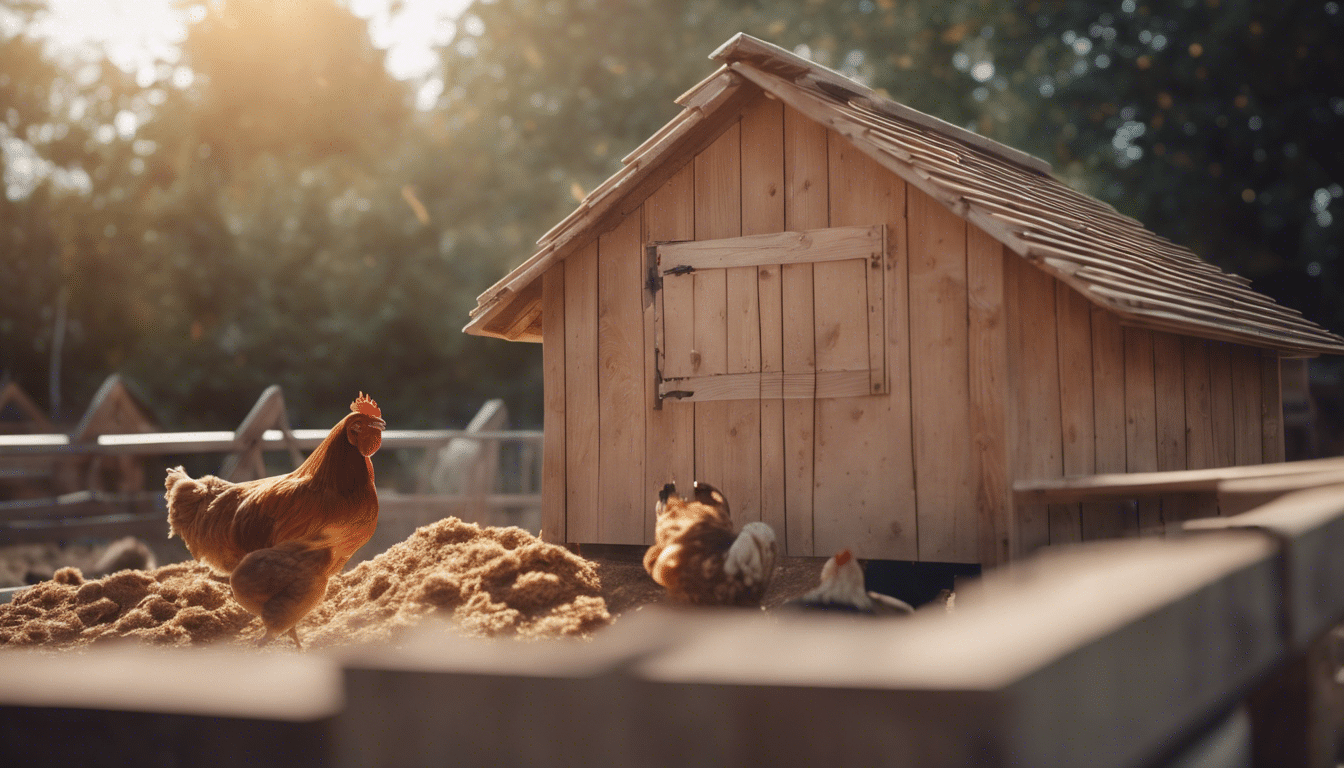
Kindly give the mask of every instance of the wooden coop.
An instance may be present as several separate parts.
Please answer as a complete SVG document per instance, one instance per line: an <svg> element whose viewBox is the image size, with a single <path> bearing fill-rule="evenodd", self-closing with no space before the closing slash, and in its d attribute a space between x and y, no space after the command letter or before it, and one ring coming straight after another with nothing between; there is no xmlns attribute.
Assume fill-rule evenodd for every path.
<svg viewBox="0 0 1344 768"><path fill-rule="evenodd" d="M1052 543L1127 535L1189 516L1173 505L1014 505L1012 483L1026 479L1265 463L1283 460L1280 359L1344 352L1342 340L1099 201L1061 184L1045 162L884 98L857 82L754 38L738 34L711 56L723 66L677 100L682 112L624 159L624 166L539 241L540 250L479 297L467 333L543 343L545 426L543 536L550 541L615 544L652 542L656 491L667 481L707 480L725 490L737 524L762 519L774 528L787 555L824 556L848 546L867 558L993 564Z"/></svg>

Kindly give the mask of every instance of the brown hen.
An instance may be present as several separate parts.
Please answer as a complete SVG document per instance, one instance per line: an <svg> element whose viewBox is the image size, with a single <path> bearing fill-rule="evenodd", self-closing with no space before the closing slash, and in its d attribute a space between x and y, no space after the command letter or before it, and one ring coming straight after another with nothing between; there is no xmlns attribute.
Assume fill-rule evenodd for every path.
<svg viewBox="0 0 1344 768"><path fill-rule="evenodd" d="M657 583L665 587L673 601L701 605L759 606L772 577L777 557L776 537L772 529L763 522L750 522L735 535L727 501L722 493L707 483L695 482L693 488L693 498L688 500L677 494L675 484L666 484L660 493L656 509L655 544L648 549L643 560L645 569Z"/></svg>
<svg viewBox="0 0 1344 768"><path fill-rule="evenodd" d="M379 449L386 424L375 402L361 392L348 413L299 467L285 475L235 483L210 475L194 480L180 466L169 470L165 481L170 536L179 535L195 558L230 576L230 583L238 603L262 619L266 632L259 642L262 646L286 631L301 648L295 625L323 598L329 578L375 533L379 509L371 456Z"/></svg>

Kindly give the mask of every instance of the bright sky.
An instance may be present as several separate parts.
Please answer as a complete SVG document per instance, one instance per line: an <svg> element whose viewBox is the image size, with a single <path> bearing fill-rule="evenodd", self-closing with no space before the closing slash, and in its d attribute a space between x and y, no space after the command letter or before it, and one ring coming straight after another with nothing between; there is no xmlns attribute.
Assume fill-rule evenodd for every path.
<svg viewBox="0 0 1344 768"><path fill-rule="evenodd" d="M185 37L188 17L204 13L204 6L181 11L174 9L171 0L48 0L50 10L31 32L48 39L57 50L78 55L104 47L111 62L127 72L137 72L161 62L176 63L180 55L177 47ZM471 0L404 0L401 11L394 16L389 14L390 0L344 0L356 15L369 21L371 39L376 46L387 50L387 68L392 75L400 79L420 78L432 71L439 61L432 47L449 43L456 30L456 21Z"/></svg>

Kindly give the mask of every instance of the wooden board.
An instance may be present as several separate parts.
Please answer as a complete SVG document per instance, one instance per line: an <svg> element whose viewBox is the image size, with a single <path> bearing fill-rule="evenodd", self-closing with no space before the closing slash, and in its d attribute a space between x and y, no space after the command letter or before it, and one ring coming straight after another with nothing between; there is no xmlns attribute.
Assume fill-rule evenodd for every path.
<svg viewBox="0 0 1344 768"><path fill-rule="evenodd" d="M923 193L909 187L907 196L909 265L909 300L912 413L918 518L919 558L926 561L973 561L978 555L975 466L970 441L967 315L966 222Z"/></svg>
<svg viewBox="0 0 1344 768"><path fill-rule="evenodd" d="M562 263L552 267L543 275L543 406L542 501L541 538L550 543L566 543L566 383L564 267Z"/></svg>
<svg viewBox="0 0 1344 768"><path fill-rule="evenodd" d="M1079 293L1056 280L1056 303L1063 471L1065 475L1092 474L1095 470L1095 436L1091 341L1091 304ZM1082 539L1082 509L1071 504L1064 519L1068 522L1078 520L1077 541Z"/></svg>
<svg viewBox="0 0 1344 768"><path fill-rule="evenodd" d="M1005 314L1004 282L1005 260L1019 258L977 227L967 229L968 339L968 374L970 405L970 438L974 451L978 524L978 560L987 569L1006 562L1015 553L1016 517L1009 480L1007 407L1009 379L1007 321Z"/></svg>
<svg viewBox="0 0 1344 768"><path fill-rule="evenodd" d="M644 494L644 543L653 543L655 508L658 491L668 482L690 483L694 478L694 405L673 400L660 400L657 392L656 369L660 362L658 357L669 342L659 332L679 333L689 328L688 323L676 328L662 328L659 322L667 309L656 306L652 302L683 302L682 316L689 316L693 296L688 289L675 296L670 295L672 290L666 282L663 290L645 298L648 303L644 310L645 359L647 428L646 432ZM687 239L694 236L694 172L692 163L688 163L647 199L643 208L647 241L652 242ZM689 349L691 344L687 340L682 348ZM690 370L688 358L684 370Z"/></svg>
<svg viewBox="0 0 1344 768"><path fill-rule="evenodd" d="M643 511L646 505L644 475L645 422L642 287L644 283L642 217L638 211L598 238L598 293L599 437L599 542L637 545L644 542Z"/></svg>
<svg viewBox="0 0 1344 768"><path fill-rule="evenodd" d="M1095 446L1095 471L1099 473L1125 472L1127 468L1126 422L1125 415L1124 337L1122 327L1114 314L1095 306L1091 310L1091 319ZM1108 503L1085 503L1081 509L1084 540L1105 539L1137 534L1137 517L1131 506Z"/></svg>
<svg viewBox="0 0 1344 768"><path fill-rule="evenodd" d="M1010 353L1016 356L1019 375L1015 385L1017 396L1017 436L1015 460L1018 478L1060 477L1063 473L1063 429L1061 419L1061 376L1058 343L1058 316L1056 306L1056 280L1033 266L1018 259L1015 284L1016 296L1011 317ZM1038 511L1019 520L1024 550L1028 552L1041 543L1059 544L1081 540L1081 521L1077 507L1052 505L1042 520Z"/></svg>
<svg viewBox="0 0 1344 768"><path fill-rule="evenodd" d="M727 496L735 524L760 520L760 422L758 401L733 400L695 403L695 478L715 485ZM701 363L700 374L716 374L740 371L744 363L759 370L759 341L753 349L742 347L741 340L750 333L759 338L758 312L753 308L749 319L737 311L744 303L757 304L754 267L751 280L733 280L730 295L727 271L695 272L697 348ZM737 237L741 235L741 125L735 123L695 158L695 240ZM728 367L731 349L733 370Z"/></svg>
<svg viewBox="0 0 1344 768"><path fill-rule="evenodd" d="M1231 350L1234 346L1225 342L1211 341L1208 346L1210 377L1210 401L1212 428L1214 443L1214 467L1232 466L1236 464L1235 435L1235 417L1233 398Z"/></svg>
<svg viewBox="0 0 1344 768"><path fill-rule="evenodd" d="M565 309L566 427L566 539L572 542L599 542L599 416L597 318L598 291L597 244L595 240L572 253L564 262Z"/></svg>
<svg viewBox="0 0 1344 768"><path fill-rule="evenodd" d="M1187 434L1186 439L1186 468L1198 469L1216 466L1216 457L1214 445L1212 401L1209 362L1209 341L1186 337L1182 339L1183 349L1185 409Z"/></svg>
<svg viewBox="0 0 1344 768"><path fill-rule="evenodd" d="M748 236L785 230L784 192L783 106L779 101L761 98L744 112L741 125L742 205L742 234ZM781 552L788 552L787 533L783 403L771 397L760 401L761 460L760 499L761 519L775 531ZM765 375L783 373L783 309L779 266L765 265L757 269L757 290L760 324L760 371Z"/></svg>
<svg viewBox="0 0 1344 768"><path fill-rule="evenodd" d="M733 268L738 267L858 260L871 261L880 256L882 245L882 225L829 227L800 231L782 231L703 241L674 242L660 246L661 268L664 273L679 267L689 267L696 270Z"/></svg>
<svg viewBox="0 0 1344 768"><path fill-rule="evenodd" d="M1125 328L1124 333L1125 371L1125 398L1127 465L1127 472L1155 471L1158 467L1155 389L1153 365L1153 331ZM1138 502L1138 523L1140 535L1159 535L1162 525L1160 503L1154 498Z"/></svg>
<svg viewBox="0 0 1344 768"><path fill-rule="evenodd" d="M875 319L867 312L872 302L865 288L872 285L884 290L886 255L875 262L865 259L817 264L814 269L815 350L818 373L818 399L815 405L816 439L814 490L817 554L828 555L847 547L862 557L910 560L918 557L908 401L895 408L892 395L874 394L843 398L825 398L827 371L869 367L871 356L869 322L884 323L880 305ZM898 227L904 222L904 183L832 133L828 139L831 224L838 227L872 224ZM871 389L871 379L866 375L855 382Z"/></svg>
<svg viewBox="0 0 1344 768"><path fill-rule="evenodd" d="M1261 463L1263 458L1261 375L1259 358L1255 349L1242 346L1233 346L1231 352L1232 384L1234 419L1235 463L1241 465Z"/></svg>
<svg viewBox="0 0 1344 768"><path fill-rule="evenodd" d="M1281 366L1277 351L1265 349L1260 351L1262 410L1262 462L1280 462L1285 460L1284 419L1282 400Z"/></svg>
<svg viewBox="0 0 1344 768"><path fill-rule="evenodd" d="M1162 470L1173 470L1186 469L1186 426L1183 345L1180 337L1167 333L1153 332L1153 358L1155 425L1157 448L1157 469Z"/></svg>
<svg viewBox="0 0 1344 768"><path fill-rule="evenodd" d="M829 226L827 130L787 106L784 113L785 226L792 230L814 229ZM815 550L813 511L814 400L788 400L783 403L786 485L787 553L791 556L831 555ZM803 372L815 370L813 323L813 266L808 263L781 267L781 293L783 307L783 359L785 370Z"/></svg>

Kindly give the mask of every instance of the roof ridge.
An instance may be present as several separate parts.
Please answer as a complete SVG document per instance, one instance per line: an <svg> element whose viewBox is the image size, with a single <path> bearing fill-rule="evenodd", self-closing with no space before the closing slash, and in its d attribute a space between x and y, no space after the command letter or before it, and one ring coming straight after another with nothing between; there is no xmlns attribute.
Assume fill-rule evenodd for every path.
<svg viewBox="0 0 1344 768"><path fill-rule="evenodd" d="M797 55L781 47L744 33L739 32L712 53L709 58L724 64L741 63L797 83L805 77L810 77L818 89L835 98L863 100L863 107L912 123L1047 176L1053 170L1048 161L895 101L836 71Z"/></svg>

